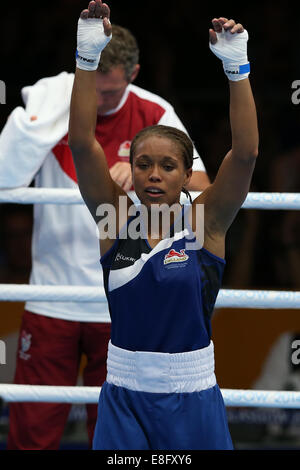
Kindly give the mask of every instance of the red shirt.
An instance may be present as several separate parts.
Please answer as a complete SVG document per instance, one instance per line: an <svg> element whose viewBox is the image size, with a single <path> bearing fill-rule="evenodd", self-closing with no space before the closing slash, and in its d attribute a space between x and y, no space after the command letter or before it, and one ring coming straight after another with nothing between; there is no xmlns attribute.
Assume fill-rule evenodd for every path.
<svg viewBox="0 0 300 470"><path fill-rule="evenodd" d="M130 90L124 104L119 110L112 114L104 116L98 116L95 132L96 138L101 145L106 156L109 168L119 161L129 162L129 150L131 141L136 134L145 127L158 124L163 115L165 114L166 110L162 105L148 99L143 98ZM68 145L68 135L66 135L52 150L62 169L77 183L76 173L71 151Z"/></svg>

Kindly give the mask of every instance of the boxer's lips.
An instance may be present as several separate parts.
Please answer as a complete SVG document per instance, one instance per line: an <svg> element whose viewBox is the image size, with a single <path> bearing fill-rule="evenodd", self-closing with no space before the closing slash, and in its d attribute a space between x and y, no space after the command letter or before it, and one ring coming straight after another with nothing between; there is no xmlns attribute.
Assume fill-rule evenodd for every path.
<svg viewBox="0 0 300 470"><path fill-rule="evenodd" d="M146 193L153 197L158 197L164 194L165 194L165 190L164 192L161 188L158 187L152 186L151 187L147 187L145 190Z"/></svg>

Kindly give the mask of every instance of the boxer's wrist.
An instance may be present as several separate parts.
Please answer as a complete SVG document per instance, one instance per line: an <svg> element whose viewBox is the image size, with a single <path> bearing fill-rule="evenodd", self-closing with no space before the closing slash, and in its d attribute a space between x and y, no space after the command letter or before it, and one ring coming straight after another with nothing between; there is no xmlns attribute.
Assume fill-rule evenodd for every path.
<svg viewBox="0 0 300 470"><path fill-rule="evenodd" d="M97 70L100 61L101 55L101 53L96 56L92 56L84 52L78 51L78 48L76 51L76 65L78 69L89 71L93 71Z"/></svg>
<svg viewBox="0 0 300 470"><path fill-rule="evenodd" d="M82 19L80 18L78 22L77 35L77 40L76 61L77 67L83 70L92 71L97 70L99 64L102 51L110 40L112 35L106 36L103 25L103 20L99 18L92 18Z"/></svg>
<svg viewBox="0 0 300 470"><path fill-rule="evenodd" d="M248 78L248 77L250 73L250 62L247 62L243 64L236 64L229 61L224 62L223 60L223 66L224 72L228 79L232 81L239 81Z"/></svg>

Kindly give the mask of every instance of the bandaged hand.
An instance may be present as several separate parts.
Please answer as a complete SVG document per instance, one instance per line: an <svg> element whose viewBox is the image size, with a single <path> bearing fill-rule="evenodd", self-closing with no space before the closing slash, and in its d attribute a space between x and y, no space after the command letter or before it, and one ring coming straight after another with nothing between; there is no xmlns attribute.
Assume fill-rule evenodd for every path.
<svg viewBox="0 0 300 470"><path fill-rule="evenodd" d="M77 42L76 61L77 67L83 70L92 71L97 69L100 61L101 53L111 38L111 25L109 19L110 12L109 7L100 0L96 0L89 3L88 9L82 11L78 22L77 35Z"/></svg>
<svg viewBox="0 0 300 470"><path fill-rule="evenodd" d="M248 32L243 27L240 23L236 24L234 20L229 20L223 17L211 20L214 28L209 30L209 46L212 51L218 58L222 60L224 71L230 81L238 81L247 78L250 72L250 65L248 60L247 51Z"/></svg>

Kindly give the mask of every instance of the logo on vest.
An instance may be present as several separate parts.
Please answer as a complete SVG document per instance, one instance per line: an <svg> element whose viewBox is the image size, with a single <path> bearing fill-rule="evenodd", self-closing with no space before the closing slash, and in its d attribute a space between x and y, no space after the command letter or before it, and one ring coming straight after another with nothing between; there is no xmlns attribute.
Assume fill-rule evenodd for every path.
<svg viewBox="0 0 300 470"><path fill-rule="evenodd" d="M171 264L169 263L174 263L186 261L190 258L189 257L185 252L185 249L181 249L180 252L175 251L177 250L172 249L165 255L164 260L164 265Z"/></svg>
<svg viewBox="0 0 300 470"><path fill-rule="evenodd" d="M120 145L118 152L118 156L124 158L128 158L129 160L130 151L131 141L127 140Z"/></svg>
<svg viewBox="0 0 300 470"><path fill-rule="evenodd" d="M130 262L134 263L136 260L135 258L127 256L122 255L124 254L118 253L117 254L115 258L115 259L116 262L121 261Z"/></svg>
<svg viewBox="0 0 300 470"><path fill-rule="evenodd" d="M28 360L31 356L32 355L26 353L29 349L31 345L31 334L27 334L25 330L23 330L21 334L21 347L19 353L20 358L26 360Z"/></svg>

